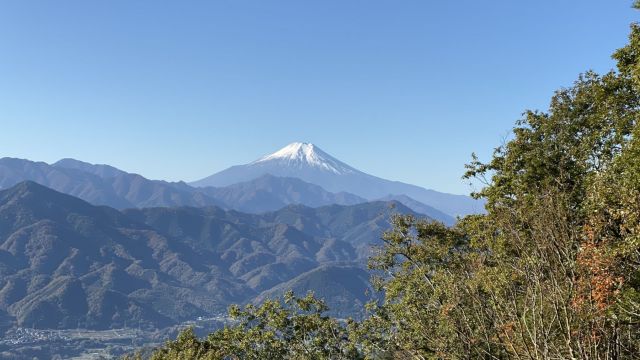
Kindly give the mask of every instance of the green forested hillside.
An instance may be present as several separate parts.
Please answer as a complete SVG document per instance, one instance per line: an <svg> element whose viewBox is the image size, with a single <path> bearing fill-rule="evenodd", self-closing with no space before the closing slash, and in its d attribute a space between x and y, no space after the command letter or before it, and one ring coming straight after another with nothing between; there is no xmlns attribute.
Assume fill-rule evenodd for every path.
<svg viewBox="0 0 640 360"><path fill-rule="evenodd" d="M366 272L366 257L370 244L380 243L379 234L390 227L388 219L392 212L414 213L397 202L374 202L355 205L313 208L297 205L261 215L247 214L215 208L157 208L118 210L103 206L94 206L80 199L53 190L33 182L24 182L0 193L0 328L4 328L7 316L10 327L41 329L82 329L99 330L135 327L161 329L197 319L217 317L232 303L254 303L269 296L281 294L289 287L296 289L311 285L331 304L335 315L362 313L365 293L370 290Z"/></svg>
<svg viewBox="0 0 640 360"><path fill-rule="evenodd" d="M361 322L343 321L323 316L324 305L312 297L299 298L287 293L283 302L267 301L262 306L230 309L239 322L199 340L188 330L155 352L152 359L351 359L355 358L434 359L631 359L640 357L640 128L637 121L640 102L640 25L632 25L629 43L613 54L618 69L605 74L586 72L570 87L556 92L547 111L526 111L514 128L511 140L495 150L492 160L486 163L474 158L465 176L485 182L485 186L476 196L486 199L486 214L468 216L451 228L410 216L395 216L393 230L384 235L384 244L370 260L370 268L379 270L372 283L386 294L383 303L369 305L370 315Z"/></svg>

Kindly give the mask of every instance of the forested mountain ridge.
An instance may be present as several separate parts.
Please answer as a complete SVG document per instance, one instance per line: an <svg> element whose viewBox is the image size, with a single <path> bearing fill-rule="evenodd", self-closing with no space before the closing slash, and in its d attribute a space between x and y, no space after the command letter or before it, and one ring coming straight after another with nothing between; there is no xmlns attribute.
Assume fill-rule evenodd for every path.
<svg viewBox="0 0 640 360"><path fill-rule="evenodd" d="M334 304L336 312L354 315L364 304L364 294L370 286L364 281L340 283L340 292L332 291L336 282L353 276L354 271L362 273L371 245L379 243L380 234L389 228L389 215L393 212L413 213L398 203L382 202L313 208L298 205L262 215L248 214L213 207L197 208L190 207L131 209L122 212L105 206L95 206L77 198L57 192L33 182L24 182L0 192L0 309L14 317L15 325L36 328L75 328L102 329L124 327L134 323L140 326L160 328L202 316L209 317L224 311L233 302L247 303L264 297L261 293L279 291L275 288L290 281L301 282L305 273L333 274L315 279L315 290Z"/></svg>

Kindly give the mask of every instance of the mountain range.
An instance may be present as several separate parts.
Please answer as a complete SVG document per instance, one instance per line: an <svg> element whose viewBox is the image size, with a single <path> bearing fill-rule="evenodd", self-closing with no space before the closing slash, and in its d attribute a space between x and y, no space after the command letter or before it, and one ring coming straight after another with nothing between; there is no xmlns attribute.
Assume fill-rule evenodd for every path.
<svg viewBox="0 0 640 360"><path fill-rule="evenodd" d="M51 164L16 158L0 158L0 333L8 336L0 344L0 358L50 358L56 354L72 355L89 346L84 338L48 337L44 340L34 329L49 334L62 332L111 333L111 329L143 329L147 343L160 340L186 324L222 325L228 304L258 303L279 296L289 289L301 295L311 290L329 305L332 315L342 318L362 315L365 303L373 296L366 264L372 247L381 244L381 234L390 228L390 218L393 213L410 214L453 225L457 216L481 211L482 203L465 196L446 194L368 175L330 156L313 144L295 143L246 165L233 167L194 183L153 180L106 165L92 164L73 159L63 159ZM120 339L98 340L94 345L101 347L117 345Z"/></svg>
<svg viewBox="0 0 640 360"><path fill-rule="evenodd" d="M334 205L312 208L301 205L289 205L277 211L260 214L248 214L216 207L164 207L118 210L105 206L97 206L30 181L26 181L0 192L0 313L7 313L17 326L39 328L75 328L102 329L136 326L160 328L198 317L212 316L223 311L231 303L257 302L292 288L301 292L312 289L329 303L337 315L352 315L363 307L369 287L365 264L371 245L380 244L380 234L388 228L390 213L417 214L398 202L370 202L353 205Z"/></svg>
<svg viewBox="0 0 640 360"><path fill-rule="evenodd" d="M190 184L197 187L213 186L220 187L251 180L266 174L284 177L296 177L310 183L318 185L330 192L346 192L357 195L370 201L392 195L403 195L411 198L416 201L436 209L453 217L462 216L483 211L483 203L467 196L448 194L396 181L391 181L367 174L344 163L332 156L313 144L297 142L288 145L274 153L258 159L248 164L234 166L197 181Z"/></svg>
<svg viewBox="0 0 640 360"><path fill-rule="evenodd" d="M278 151L246 165L236 166L193 183L150 180L138 174L129 173L108 165L96 165L73 159L63 159L53 164L13 158L0 158L0 189L6 189L22 181L33 181L61 192L78 197L96 205L106 205L117 209L157 207L191 206L195 207L212 206L252 213L258 213L277 210L292 203L315 207L333 204L348 205L380 200L396 200L417 212L450 225L455 222L455 217L482 211L482 203L467 196L447 194L410 185L386 180L363 173L339 161L312 144L294 143Z"/></svg>

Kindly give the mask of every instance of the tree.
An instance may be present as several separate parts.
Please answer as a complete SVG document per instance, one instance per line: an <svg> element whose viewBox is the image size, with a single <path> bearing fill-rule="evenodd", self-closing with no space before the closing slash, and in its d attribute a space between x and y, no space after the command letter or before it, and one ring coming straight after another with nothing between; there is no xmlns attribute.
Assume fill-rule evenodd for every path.
<svg viewBox="0 0 640 360"><path fill-rule="evenodd" d="M370 345L371 352L382 344L385 353L408 358L592 358L599 359L632 358L640 353L638 297L639 272L640 154L638 119L640 104L640 28L633 24L629 44L614 54L618 69L601 76L593 72L584 73L571 88L559 90L553 97L548 112L527 111L514 129L512 140L495 150L492 160L485 164L474 158L465 176L484 180L486 186L475 196L487 199L487 214L464 218L452 229L410 217L399 217L394 220L394 230L385 235L385 245L370 264L385 275L377 282L386 295L384 304L375 310L376 315L365 321L360 332L362 338L375 333L378 340Z"/></svg>
<svg viewBox="0 0 640 360"><path fill-rule="evenodd" d="M284 303L269 300L259 307L232 307L231 314L240 322L210 335L204 341L187 331L155 353L153 359L220 359L235 358L330 359L351 358L387 359L634 359L640 354L640 124L640 26L632 24L629 44L614 53L617 69L606 74L584 73L572 87L555 92L547 112L527 111L513 130L513 139L496 149L491 160L485 164L474 157L464 177L482 179L486 186L474 196L487 199L486 214L465 217L453 227L411 216L394 216L392 230L384 234L383 242L369 262L375 272L374 285L386 295L381 303L369 303L370 314L364 321L345 324L324 316L325 304L309 295L301 299L287 293Z"/></svg>
<svg viewBox="0 0 640 360"><path fill-rule="evenodd" d="M349 340L347 328L337 320L322 315L327 309L326 305L311 294L300 298L289 292L284 295L284 302L268 300L260 306L248 305L243 309L238 306L232 306L229 312L232 318L236 320L235 324L214 332L202 340L196 337L192 329L187 329L181 333L175 341L170 341L151 356L152 360L195 359L319 359L359 359L359 353Z"/></svg>

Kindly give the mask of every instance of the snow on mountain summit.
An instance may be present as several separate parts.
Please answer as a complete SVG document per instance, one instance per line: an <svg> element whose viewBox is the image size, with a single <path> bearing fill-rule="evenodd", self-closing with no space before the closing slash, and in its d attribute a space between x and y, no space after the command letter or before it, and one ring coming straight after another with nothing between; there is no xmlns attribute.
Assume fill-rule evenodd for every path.
<svg viewBox="0 0 640 360"><path fill-rule="evenodd" d="M312 143L294 142L275 152L265 156L249 164L254 165L265 163L274 162L282 163L290 167L303 167L308 166L332 172L336 174L343 174L355 172L356 170L331 156Z"/></svg>
<svg viewBox="0 0 640 360"><path fill-rule="evenodd" d="M482 212L483 203L462 195L447 194L400 182L383 179L360 171L338 160L311 143L294 142L271 154L262 157L257 160L247 164L233 166L192 183L195 187L224 187L260 178L268 174L277 177L295 178L319 186L328 192L337 193L341 192L353 194L368 200L375 200L389 196L405 195L410 198L453 217Z"/></svg>

